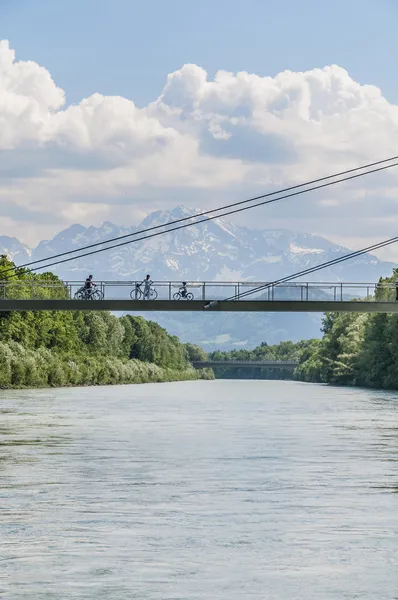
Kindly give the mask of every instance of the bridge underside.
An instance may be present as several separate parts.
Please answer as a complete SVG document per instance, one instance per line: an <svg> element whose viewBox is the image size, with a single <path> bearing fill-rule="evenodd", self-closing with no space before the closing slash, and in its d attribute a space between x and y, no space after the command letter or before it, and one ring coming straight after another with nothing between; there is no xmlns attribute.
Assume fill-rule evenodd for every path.
<svg viewBox="0 0 398 600"><path fill-rule="evenodd" d="M258 369L271 369L294 370L298 365L298 363L285 363L282 361L278 362L252 361L242 362L244 361L201 361L203 362L193 361L192 365L197 369L214 368L224 368L247 369L257 370Z"/></svg>
<svg viewBox="0 0 398 600"><path fill-rule="evenodd" d="M97 311L104 310L116 312L204 312L208 313L217 312L315 312L319 313L330 312L381 313L398 313L398 303L387 301L378 302L368 301L266 301L255 300L221 301L205 311L205 306L209 301L196 300L190 301L156 300L142 301L122 299L114 300L53 300L12 300L0 300L0 311L27 311L62 310L93 310Z"/></svg>

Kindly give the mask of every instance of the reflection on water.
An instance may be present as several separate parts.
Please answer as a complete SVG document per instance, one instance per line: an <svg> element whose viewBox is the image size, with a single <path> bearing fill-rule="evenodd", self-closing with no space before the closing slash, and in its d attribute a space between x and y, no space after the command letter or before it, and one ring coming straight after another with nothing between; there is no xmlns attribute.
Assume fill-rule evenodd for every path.
<svg viewBox="0 0 398 600"><path fill-rule="evenodd" d="M395 394L285 382L249 381L218 381L101 388L0 392L0 596L8 600L87 599L241 600L247 598L271 600L373 599L390 600L398 597L398 504L398 400Z"/></svg>

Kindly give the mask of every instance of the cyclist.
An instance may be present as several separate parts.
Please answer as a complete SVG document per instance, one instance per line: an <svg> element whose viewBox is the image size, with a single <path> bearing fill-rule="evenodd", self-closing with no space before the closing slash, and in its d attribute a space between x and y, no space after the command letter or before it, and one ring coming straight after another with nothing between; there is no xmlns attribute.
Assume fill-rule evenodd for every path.
<svg viewBox="0 0 398 600"><path fill-rule="evenodd" d="M144 285L144 289L143 298L144 300L150 298L150 291L152 282L150 278L150 275L148 274L145 279L140 285Z"/></svg>
<svg viewBox="0 0 398 600"><path fill-rule="evenodd" d="M179 292L181 293L181 297L184 298L188 297L187 296L187 284L186 282L182 282L182 287L179 288Z"/></svg>
<svg viewBox="0 0 398 600"><path fill-rule="evenodd" d="M96 284L92 281L93 277L93 275L90 275L86 278L85 283L83 288L87 299L89 299L91 296L93 289L93 287L96 287Z"/></svg>

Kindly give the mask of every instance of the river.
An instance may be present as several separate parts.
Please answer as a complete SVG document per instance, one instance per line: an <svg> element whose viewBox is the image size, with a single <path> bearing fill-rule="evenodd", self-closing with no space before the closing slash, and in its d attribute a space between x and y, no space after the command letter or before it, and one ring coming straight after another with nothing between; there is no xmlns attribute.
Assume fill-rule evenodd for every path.
<svg viewBox="0 0 398 600"><path fill-rule="evenodd" d="M278 381L221 381L50 390L0 391L0 506L0 596L7 600L88 599L135 600L325 600L392 600L398 598L398 394Z"/></svg>

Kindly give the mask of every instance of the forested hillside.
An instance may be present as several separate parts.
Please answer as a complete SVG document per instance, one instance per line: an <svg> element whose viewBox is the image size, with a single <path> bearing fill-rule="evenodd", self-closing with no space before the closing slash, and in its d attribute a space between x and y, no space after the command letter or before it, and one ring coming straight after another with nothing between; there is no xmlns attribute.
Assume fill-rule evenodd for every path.
<svg viewBox="0 0 398 600"><path fill-rule="evenodd" d="M171 336L155 322L147 321L140 317L124 316L119 319L106 312L93 312L47 311L43 312L0 312L0 387L36 387L74 385L85 385L171 381L197 378L212 375L197 372L190 366L188 350L175 336ZM50 287L41 290L50 297L66 297L66 290L58 278L50 273L39 275L30 274L22 269L18 269L2 255L0 259L0 280L16 283L12 288L0 286L0 296L24 298L29 296L31 283L58 284L58 288Z"/></svg>
<svg viewBox="0 0 398 600"><path fill-rule="evenodd" d="M323 339L314 341L310 347L308 352L302 356L301 363L294 373L296 378L305 381L330 383L344 385L354 385L378 388L393 389L398 389L398 314L369 314L327 313L323 320ZM398 268L391 278L380 278L376 299L390 299L394 291L384 285L393 283L398 273Z"/></svg>

